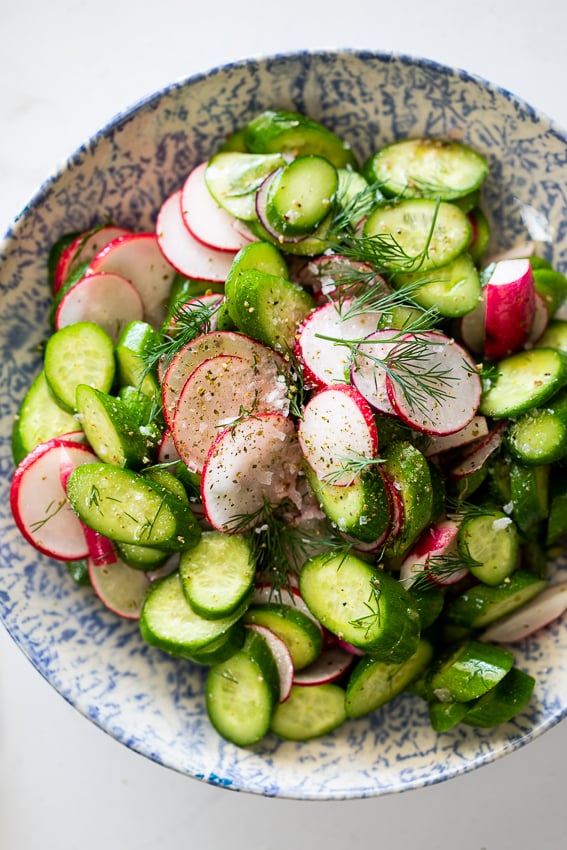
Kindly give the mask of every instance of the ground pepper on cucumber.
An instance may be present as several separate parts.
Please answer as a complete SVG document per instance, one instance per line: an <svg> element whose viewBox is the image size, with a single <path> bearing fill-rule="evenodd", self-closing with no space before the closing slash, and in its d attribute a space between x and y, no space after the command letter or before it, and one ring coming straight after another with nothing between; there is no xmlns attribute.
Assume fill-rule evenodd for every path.
<svg viewBox="0 0 567 850"><path fill-rule="evenodd" d="M547 564L567 534L567 492L563 463L567 450L567 279L547 261L524 249L487 260L491 229L480 198L488 167L482 155L455 141L423 138L396 141L377 150L361 169L347 143L308 116L270 109L239 130L162 203L154 233L135 234L107 222L86 233L64 234L49 258L53 300L43 368L24 399L14 427L12 509L18 526L31 545L67 565L75 580L91 584L103 603L119 615L138 620L142 638L162 652L209 667L205 696L211 722L220 734L238 746L251 746L268 734L305 741L378 709L406 691L427 702L432 728L441 734L459 723L488 727L507 722L525 708L538 684L515 664L511 645L562 615L567 608L567 581L548 580Z"/></svg>

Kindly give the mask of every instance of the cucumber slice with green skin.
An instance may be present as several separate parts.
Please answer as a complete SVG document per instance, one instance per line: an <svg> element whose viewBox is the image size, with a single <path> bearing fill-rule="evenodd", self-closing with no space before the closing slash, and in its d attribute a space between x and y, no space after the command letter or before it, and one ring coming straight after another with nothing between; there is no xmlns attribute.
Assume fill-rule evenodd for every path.
<svg viewBox="0 0 567 850"><path fill-rule="evenodd" d="M549 466L527 467L513 462L510 466L510 478L511 498L513 505L513 517L516 524L525 535L536 533L541 523L547 519L549 512Z"/></svg>
<svg viewBox="0 0 567 850"><path fill-rule="evenodd" d="M342 532L367 543L383 540L390 527L391 515L389 491L379 467L368 467L350 484L345 486L335 485L320 479L308 465L305 465L305 474L309 484L321 508L330 521Z"/></svg>
<svg viewBox="0 0 567 850"><path fill-rule="evenodd" d="M213 531L204 531L195 548L181 554L179 568L183 590L192 608L204 617L215 618L227 616L239 608L252 591L255 573L255 561L249 541L242 535L228 535Z"/></svg>
<svg viewBox="0 0 567 850"><path fill-rule="evenodd" d="M468 251L474 263L478 265L482 260L489 246L491 235L491 231L490 224L484 212L478 207L474 207L467 214L472 227L472 240L469 246Z"/></svg>
<svg viewBox="0 0 567 850"><path fill-rule="evenodd" d="M407 589L416 604L420 619L422 632L437 621L443 610L445 602L445 593L442 588L431 583L426 586L413 586Z"/></svg>
<svg viewBox="0 0 567 850"><path fill-rule="evenodd" d="M395 275L391 281L398 290L411 285L411 298L424 309L436 308L442 317L454 318L462 316L472 311L481 300L481 291L480 277L470 254L464 253L447 265L427 272L417 272Z"/></svg>
<svg viewBox="0 0 567 850"><path fill-rule="evenodd" d="M537 268L533 270L533 276L535 289L543 298L548 310L549 316L552 317L560 308L567 298L567 278L559 272L551 268Z"/></svg>
<svg viewBox="0 0 567 850"><path fill-rule="evenodd" d="M310 311L316 306L313 298L298 285L284 277L273 275L257 270L250 269L239 272L235 277L227 293L227 302L230 315L243 333L279 351L289 351L293 349L297 328Z"/></svg>
<svg viewBox="0 0 567 850"><path fill-rule="evenodd" d="M346 142L315 120L299 113L285 110L266 110L251 121L244 130L244 140L249 151L256 153L267 153L284 152L299 156L305 154L314 154L324 157L337 168L353 167L357 168L356 158Z"/></svg>
<svg viewBox="0 0 567 850"><path fill-rule="evenodd" d="M550 321L543 335L537 340L536 347L550 348L559 350L567 353L567 321L557 319Z"/></svg>
<svg viewBox="0 0 567 850"><path fill-rule="evenodd" d="M207 679L205 693L207 711L212 725L221 736L238 746L246 747L258 742L268 733L279 695L279 681L277 667L272 654L266 642L259 632L248 629L243 648L223 662L212 666Z"/></svg>
<svg viewBox="0 0 567 850"><path fill-rule="evenodd" d="M510 426L508 434L508 444L511 452L517 460L524 464L531 465L547 464L556 462L567 454L567 390L558 392L543 408L537 408L532 410L520 417Z"/></svg>
<svg viewBox="0 0 567 850"><path fill-rule="evenodd" d="M135 544L122 543L114 542L116 551L122 561L133 569L136 569L147 572L157 569L163 565L172 554L167 551L163 551L154 547L148 547Z"/></svg>
<svg viewBox="0 0 567 850"><path fill-rule="evenodd" d="M482 696L501 681L513 666L514 657L511 652L500 647L469 639L441 655L434 664L430 672L428 686L431 694L442 702L467 702Z"/></svg>
<svg viewBox="0 0 567 850"><path fill-rule="evenodd" d="M184 485L180 479L167 469L157 466L147 468L142 471L142 475L157 483L160 486L165 488L172 493L186 505L190 505L190 500Z"/></svg>
<svg viewBox="0 0 567 850"><path fill-rule="evenodd" d="M213 156L206 167L205 180L211 194L218 204L234 217L247 222L256 218L255 193L265 178L275 170L285 165L285 160L279 153L267 154L257 154L235 151L224 151Z"/></svg>
<svg viewBox="0 0 567 850"><path fill-rule="evenodd" d="M433 647L428 641L421 639L413 655L404 662L393 664L366 657L359 660L350 676L346 691L345 704L347 716L351 718L361 717L377 709L393 699L405 690L413 680L421 675L433 658Z"/></svg>
<svg viewBox="0 0 567 850"><path fill-rule="evenodd" d="M171 492L138 473L105 463L91 463L72 472L67 483L67 493L73 508L83 522L94 530L117 542L128 543L160 548L172 552L185 550L197 544L201 534L201 529L190 508Z"/></svg>
<svg viewBox="0 0 567 850"><path fill-rule="evenodd" d="M493 586L498 585L512 574L517 566L520 553L520 537L514 521L502 511L495 510L478 515L465 516L460 525L458 536L458 550L473 575L484 583Z"/></svg>
<svg viewBox="0 0 567 850"><path fill-rule="evenodd" d="M499 585L493 586L478 584L454 598L447 604L444 615L448 623L467 627L473 629L480 629L519 609L526 603L541 593L547 585L545 580L525 570L518 570Z"/></svg>
<svg viewBox="0 0 567 850"><path fill-rule="evenodd" d="M124 329L118 340L116 347L116 357L119 381L122 386L132 386L138 388L142 393L150 398L159 398L159 385L155 370L149 371L145 368L144 357L148 356L160 343L160 336L149 323L142 321L132 321Z"/></svg>
<svg viewBox="0 0 567 850"><path fill-rule="evenodd" d="M382 469L385 475L390 478L401 500L403 508L403 519L400 531L386 547L385 554L388 564L395 568L399 568L405 556L432 518L433 508L433 492L429 465L424 455L408 441L400 440L390 444L383 452L384 463Z"/></svg>
<svg viewBox="0 0 567 850"><path fill-rule="evenodd" d="M393 576L353 555L335 555L323 554L309 559L302 568L299 579L300 594L312 612L326 628L341 639L366 652L373 657L393 663L405 661L416 651L420 634L420 623L417 608L411 596Z"/></svg>
<svg viewBox="0 0 567 850"><path fill-rule="evenodd" d="M516 416L541 405L550 398L567 383L567 355L559 350L548 348L535 348L528 351L523 351L505 358L496 364L494 376L485 380L479 412L493 418L507 418Z"/></svg>
<svg viewBox="0 0 567 850"><path fill-rule="evenodd" d="M554 545L567 535L567 481L561 469L562 468L552 468L550 479L549 506L549 514L547 522L546 539L546 545Z"/></svg>
<svg viewBox="0 0 567 850"><path fill-rule="evenodd" d="M292 162L278 170L269 183L266 198L266 216L270 226L285 237L308 234L315 230L328 214L333 205L338 187L338 172L330 162L322 157L314 155L306 155L295 158Z"/></svg>
<svg viewBox="0 0 567 850"><path fill-rule="evenodd" d="M430 723L434 731L438 733L446 732L455 727L458 723L462 722L468 710L468 704L463 702L454 702L456 701L443 702L439 700L434 700L429 702L429 715Z"/></svg>
<svg viewBox="0 0 567 850"><path fill-rule="evenodd" d="M431 138L415 138L395 142L379 150L365 164L363 171L369 182L377 181L385 194L394 196L438 198L449 200L463 197L479 188L488 173L487 161L479 153L455 141Z"/></svg>
<svg viewBox="0 0 567 850"><path fill-rule="evenodd" d="M454 204L424 199L412 199L379 206L367 217L364 227L364 236L389 240L391 246L398 245L399 257L387 263L388 270L409 272L418 270L423 272L446 265L467 249L471 238L471 225L465 213Z"/></svg>
<svg viewBox="0 0 567 850"><path fill-rule="evenodd" d="M276 602L250 606L244 616L244 623L265 626L282 639L288 648L292 658L294 669L300 670L312 663L319 655L323 646L323 637L321 627L306 614L291 605Z"/></svg>
<svg viewBox="0 0 567 850"><path fill-rule="evenodd" d="M48 339L45 350L44 368L46 381L58 404L65 410L72 413L76 410L76 389L79 384L86 384L108 393L112 387L115 375L114 343L108 334L96 324L88 322L80 322L61 329L55 333Z"/></svg>
<svg viewBox="0 0 567 850"><path fill-rule="evenodd" d="M474 702L468 709L462 720L469 725L486 728L493 727L508 722L520 713L527 705L532 695L535 684L535 679L515 666L508 673L494 688Z"/></svg>
<svg viewBox="0 0 567 850"><path fill-rule="evenodd" d="M12 455L16 465L39 444L52 438L80 430L80 424L75 416L60 407L50 390L43 369L36 377L28 390L20 407L14 426L12 434Z"/></svg>
<svg viewBox="0 0 567 850"><path fill-rule="evenodd" d="M345 707L345 690L337 684L326 683L305 687L294 685L287 700L277 705L271 724L271 731L283 739L294 741L307 741L328 734L341 725L347 718Z"/></svg>
<svg viewBox="0 0 567 850"><path fill-rule="evenodd" d="M211 656L223 646L230 631L240 619L242 611L238 611L230 616L213 620L205 618L195 612L188 603L183 590L178 571L154 581L147 592L140 614L140 631L143 638L148 644L178 657L189 658Z"/></svg>
<svg viewBox="0 0 567 850"><path fill-rule="evenodd" d="M146 439L137 428L137 424L130 416L127 407L117 398L85 384L79 384L76 391L76 408L87 439L95 453L103 462L123 467L139 468L149 462L149 450Z"/></svg>

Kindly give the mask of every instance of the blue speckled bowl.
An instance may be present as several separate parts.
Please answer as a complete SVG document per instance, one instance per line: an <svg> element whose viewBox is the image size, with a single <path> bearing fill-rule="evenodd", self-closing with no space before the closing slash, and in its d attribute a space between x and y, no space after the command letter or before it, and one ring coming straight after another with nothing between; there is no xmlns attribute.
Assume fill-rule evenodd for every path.
<svg viewBox="0 0 567 850"><path fill-rule="evenodd" d="M528 709L514 722L495 730L481 731L462 726L438 738L430 729L424 703L406 695L365 719L350 722L324 739L298 745L269 738L251 750L240 750L220 739L206 720L203 697L203 669L171 659L141 642L136 624L120 620L102 608L89 590L75 586L62 566L36 554L19 536L9 512L8 491L13 467L10 450L12 418L41 361L37 346L47 335L48 288L45 267L50 244L65 231L84 229L106 218L136 229L151 228L161 199L181 184L190 167L208 156L229 133L268 105L292 108L314 116L349 140L361 160L381 144L400 136L426 134L461 138L488 157L491 172L485 187L485 205L491 212L495 249L532 236L543 237L543 251L563 272L567 272L567 138L553 123L510 94L463 72L403 56L343 51L293 54L233 64L169 87L116 118L70 158L65 167L45 183L9 231L0 257L1 320L0 325L1 422L0 439L0 614L11 635L36 668L76 708L123 744L168 767L214 784L264 795L311 799L340 799L372 796L435 783L480 766L516 749L558 722L567 713L567 617L516 648L517 663L537 678L536 692Z"/></svg>

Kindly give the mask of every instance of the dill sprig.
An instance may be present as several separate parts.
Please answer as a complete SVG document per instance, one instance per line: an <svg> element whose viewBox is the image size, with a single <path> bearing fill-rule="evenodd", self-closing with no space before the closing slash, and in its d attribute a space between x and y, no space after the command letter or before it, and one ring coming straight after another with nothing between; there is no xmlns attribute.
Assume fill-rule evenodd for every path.
<svg viewBox="0 0 567 850"><path fill-rule="evenodd" d="M370 184L360 191L349 197L344 193L338 198L328 232L328 237L335 239L346 233L352 233L355 226L377 206L385 200L381 190L381 183L377 181Z"/></svg>
<svg viewBox="0 0 567 850"><path fill-rule="evenodd" d="M190 305L182 304L174 311L169 320L170 328L164 335L162 340L143 355L144 368L142 378L155 369L160 361L166 369L178 352L199 335L210 332L214 315L220 308L222 301L219 300L209 304L196 298Z"/></svg>
<svg viewBox="0 0 567 850"><path fill-rule="evenodd" d="M341 465L339 469L335 470L324 475L322 479L322 488L328 484L332 485L344 479L345 474L352 475L353 480L362 474L366 470L372 467L381 465L385 461L379 457L370 457L357 453L351 456L339 457L338 459Z"/></svg>
<svg viewBox="0 0 567 850"><path fill-rule="evenodd" d="M408 589L425 590L432 589L438 586L435 580L444 581L450 579L463 570L478 566L479 562L468 555L457 552L450 552L443 555L433 556L424 561L425 568L414 573L408 579L402 579L402 584Z"/></svg>
<svg viewBox="0 0 567 850"><path fill-rule="evenodd" d="M302 419L308 391L305 383L304 376L303 367L299 359L293 351L287 350L284 356L284 361L287 368L283 370L283 376L286 383L287 391L287 395L290 407L290 414L298 419Z"/></svg>

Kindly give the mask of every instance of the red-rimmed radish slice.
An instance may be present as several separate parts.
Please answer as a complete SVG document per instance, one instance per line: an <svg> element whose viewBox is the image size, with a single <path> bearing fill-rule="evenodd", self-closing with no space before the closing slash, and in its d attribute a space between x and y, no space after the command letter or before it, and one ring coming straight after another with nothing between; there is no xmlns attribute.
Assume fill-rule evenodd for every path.
<svg viewBox="0 0 567 850"><path fill-rule="evenodd" d="M528 344L533 345L538 341L545 331L549 322L549 310L545 299L537 290L534 294L534 314L533 321L528 340Z"/></svg>
<svg viewBox="0 0 567 850"><path fill-rule="evenodd" d="M530 260L527 258L502 260L496 263L484 290L486 302L485 333L484 353L489 359L498 360L523 348L528 340L533 325L535 308L534 281Z"/></svg>
<svg viewBox="0 0 567 850"><path fill-rule="evenodd" d="M409 334L391 353L386 383L391 404L399 418L411 427L423 433L439 436L455 433L465 427L477 413L481 397L481 381L476 365L466 350L449 337L437 332L423 332L415 335Z"/></svg>
<svg viewBox="0 0 567 850"><path fill-rule="evenodd" d="M434 583L442 586L458 582L468 574L468 568L443 568L443 559L456 554L459 526L457 522L447 519L432 525L424 531L402 563L400 571L400 579L406 588L413 584L420 573L426 572L429 579Z"/></svg>
<svg viewBox="0 0 567 850"><path fill-rule="evenodd" d="M150 584L149 580L145 572L131 568L118 558L112 563L97 564L92 558L88 560L88 572L90 581L95 593L100 600L109 610L123 618L134 620L139 619L143 601Z"/></svg>
<svg viewBox="0 0 567 850"><path fill-rule="evenodd" d="M348 295L355 295L371 286L381 285L385 294L390 291L390 287L384 278L374 272L371 266L366 263L354 261L340 254L322 254L311 259L300 266L293 278L301 285L311 290L315 298L322 304L327 303L329 299L334 299Z"/></svg>
<svg viewBox="0 0 567 850"><path fill-rule="evenodd" d="M211 445L220 431L234 423L246 411L255 416L260 413L285 413L289 406L286 384L280 381L274 382L272 369L264 370L262 364L255 364L241 357L226 355L220 355L204 361L196 367L185 383L179 397L172 424L172 437L180 457L190 470L197 473L201 472Z"/></svg>
<svg viewBox="0 0 567 850"><path fill-rule="evenodd" d="M398 329L384 329L371 334L358 346L351 363L350 372L351 382L376 411L384 415L392 416L396 415L388 394L387 379L387 372L384 365L403 335Z"/></svg>
<svg viewBox="0 0 567 850"><path fill-rule="evenodd" d="M298 428L299 441L305 458L320 480L329 480L338 485L351 484L355 476L345 465L350 459L375 458L378 448L378 434L371 408L361 394L354 388L347 385L337 385L322 389L311 398L305 407Z"/></svg>
<svg viewBox="0 0 567 850"><path fill-rule="evenodd" d="M304 378L307 384L320 388L344 381L350 359L350 348L334 340L354 340L366 337L375 330L381 313L369 311L365 313L349 316L349 308L353 303L353 299L347 299L342 302L330 302L313 310L300 325L296 335L295 353L303 366Z"/></svg>
<svg viewBox="0 0 567 850"><path fill-rule="evenodd" d="M450 469L449 476L455 479L463 478L480 470L492 454L498 449L501 444L506 423L503 420L494 426L486 437L472 444L465 450L463 460Z"/></svg>
<svg viewBox="0 0 567 850"><path fill-rule="evenodd" d="M239 421L233 426L222 431L213 442L203 469L201 481L201 497L207 519L216 530L226 532L246 530L254 525L265 503L278 504L286 499L297 500L296 480L301 464L301 454L293 422L288 418L279 414L268 413L256 415Z"/></svg>
<svg viewBox="0 0 567 850"><path fill-rule="evenodd" d="M129 231L124 228L111 225L107 225L86 232L78 236L62 251L56 266L54 276L54 293L58 291L73 271L82 263L89 263L103 247L116 238L127 234Z"/></svg>
<svg viewBox="0 0 567 850"><path fill-rule="evenodd" d="M203 313L205 307L207 312L201 329L201 333L205 333L217 330L218 324L218 310L225 297L218 293L207 293L200 296L193 298L177 307L167 330L168 335L175 334L176 327L179 323L181 318L195 312Z"/></svg>
<svg viewBox="0 0 567 850"><path fill-rule="evenodd" d="M205 174L208 163L203 162L192 170L186 179L181 191L181 210L184 223L194 237L207 246L220 251L236 252L247 244L250 240L243 237L241 233L235 228L235 219L226 210L219 206L210 193L205 180Z"/></svg>
<svg viewBox="0 0 567 850"><path fill-rule="evenodd" d="M486 417L477 414L465 427L449 435L443 436L430 436L427 445L423 450L425 457L431 457L450 450L462 448L483 438L488 436L489 430Z"/></svg>
<svg viewBox="0 0 567 850"><path fill-rule="evenodd" d="M160 326L165 317L165 306L176 271L165 258L159 248L155 233L135 233L118 237L104 247L93 259L89 266L88 274L104 272L121 275L131 282L139 292L143 303L145 320L156 327Z"/></svg>
<svg viewBox="0 0 567 850"><path fill-rule="evenodd" d="M284 381L285 363L283 357L263 344L245 335L230 331L213 331L196 338L183 347L173 359L163 374L162 383L162 397L164 413L167 423L172 425L179 396L186 381L197 366L206 360L219 355L237 356L249 360L256 366L262 368L266 381L269 373L273 374L274 381Z"/></svg>
<svg viewBox="0 0 567 850"><path fill-rule="evenodd" d="M301 686L311 686L333 682L339 679L349 668L354 660L354 655L346 649L338 645L325 647L317 659L308 666L294 673L293 684Z"/></svg>
<svg viewBox="0 0 567 850"><path fill-rule="evenodd" d="M505 643L515 643L549 625L563 615L567 610L567 581L548 586L534 598L515 611L490 625L482 634L480 639L488 642Z"/></svg>
<svg viewBox="0 0 567 850"><path fill-rule="evenodd" d="M346 641L339 639L336 640L336 645L343 649L346 652L356 657L361 657L366 654L363 650L357 647Z"/></svg>
<svg viewBox="0 0 567 850"><path fill-rule="evenodd" d="M61 299L55 313L55 330L82 321L89 321L100 325L116 343L125 325L134 320L141 320L144 315L143 302L137 289L130 281L120 275L109 273L95 273L85 277L69 289Z"/></svg>
<svg viewBox="0 0 567 850"><path fill-rule="evenodd" d="M256 587L254 593L251 604L256 605L261 605L275 602L279 602L290 605L306 615L316 624L323 634L323 628L319 620L315 617L302 598L298 589L294 586L287 588L282 588L277 594L270 585L263 584Z"/></svg>
<svg viewBox="0 0 567 850"><path fill-rule="evenodd" d="M181 189L168 197L161 206L156 221L156 233L158 244L163 255L171 266L184 276L211 282L224 283L228 274L235 254L230 252L216 250L205 245L193 236L185 225L181 207Z"/></svg>
<svg viewBox="0 0 567 850"><path fill-rule="evenodd" d="M89 553L82 524L68 502L61 477L61 464L72 463L74 467L84 464L96 462L97 458L88 446L69 440L55 438L37 446L17 467L11 484L10 497L11 508L16 524L27 541L39 551L59 560L76 560L87 558Z"/></svg>
<svg viewBox="0 0 567 850"><path fill-rule="evenodd" d="M275 662L278 673L280 688L279 702L285 702L289 697L294 679L294 667L291 654L285 642L269 628L258 624L246 624L245 628L252 629L263 638L271 652Z"/></svg>
<svg viewBox="0 0 567 850"><path fill-rule="evenodd" d="M389 538L394 539L401 531L405 518L405 512L404 503L401 494L391 479L386 476L384 476L387 485L387 489L390 506L391 525Z"/></svg>

